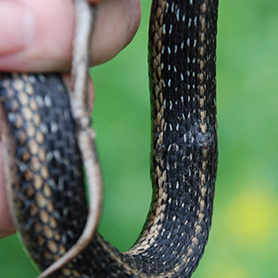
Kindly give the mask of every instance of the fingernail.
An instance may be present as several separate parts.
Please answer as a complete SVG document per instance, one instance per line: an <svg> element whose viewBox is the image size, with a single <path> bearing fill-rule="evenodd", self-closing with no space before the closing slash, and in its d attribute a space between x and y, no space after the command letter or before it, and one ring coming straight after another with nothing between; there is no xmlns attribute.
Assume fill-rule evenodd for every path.
<svg viewBox="0 0 278 278"><path fill-rule="evenodd" d="M34 18L33 14L30 9L19 3L12 3L9 1L1 1L0 4L0 55L5 55L14 53L22 50L26 48L31 42L33 38L35 26L34 23Z"/></svg>

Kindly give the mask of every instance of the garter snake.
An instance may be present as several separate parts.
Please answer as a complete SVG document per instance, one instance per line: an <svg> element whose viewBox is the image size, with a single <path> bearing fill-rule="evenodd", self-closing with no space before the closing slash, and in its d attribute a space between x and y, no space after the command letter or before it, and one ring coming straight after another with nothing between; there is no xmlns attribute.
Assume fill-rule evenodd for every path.
<svg viewBox="0 0 278 278"><path fill-rule="evenodd" d="M215 181L217 168L216 75L216 37L218 0L154 0L151 9L149 36L149 58L152 117L152 140L151 173L153 184L153 199L147 219L137 243L127 252L121 253L107 242L94 230L99 217L99 208L101 204L101 182L93 138L85 102L86 88L86 79L84 75L88 66L88 44L80 50L78 46L73 61L74 90L69 95L59 74L1 74L0 92L1 108L1 124L5 154L5 173L11 213L16 227L27 250L39 269L44 270L66 253L79 239L86 225L92 222L93 237L67 262L48 276L53 278L68 277L190 277L195 270L203 254L211 224ZM87 205L82 168L82 162L85 166L86 173L93 189L90 195L90 209ZM87 221L87 215L92 215L92 221ZM79 4L85 2L76 0L77 10ZM89 39L89 33L80 36ZM78 70L80 64L85 67ZM76 37L76 44L81 40ZM87 170L93 166L92 172Z"/></svg>

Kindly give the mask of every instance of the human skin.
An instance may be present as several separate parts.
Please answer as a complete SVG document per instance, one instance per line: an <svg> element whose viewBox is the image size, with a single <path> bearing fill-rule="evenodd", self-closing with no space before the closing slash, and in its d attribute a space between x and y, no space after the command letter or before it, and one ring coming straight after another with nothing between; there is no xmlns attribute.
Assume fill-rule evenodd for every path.
<svg viewBox="0 0 278 278"><path fill-rule="evenodd" d="M72 43L74 35L75 20L74 15L73 1L65 0L0 0L0 71L5 72L62 72L67 84L69 80L69 74L71 65ZM88 0L88 2L96 4L98 13L93 36L92 47L92 65L97 65L105 62L111 59L119 53L123 48L129 44L136 32L140 24L141 12L140 0ZM8 208L4 183L4 177L2 153L1 130L0 131L0 239L15 233L15 229L11 220ZM90 107L93 108L93 100L94 90L91 83L90 90Z"/></svg>

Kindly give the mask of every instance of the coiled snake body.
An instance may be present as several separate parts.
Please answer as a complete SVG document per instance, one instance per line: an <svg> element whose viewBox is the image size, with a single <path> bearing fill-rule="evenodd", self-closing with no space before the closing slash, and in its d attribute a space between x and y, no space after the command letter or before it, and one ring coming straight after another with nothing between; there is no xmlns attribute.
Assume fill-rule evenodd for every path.
<svg viewBox="0 0 278 278"><path fill-rule="evenodd" d="M121 253L96 233L85 249L48 277L87 277L190 277L196 268L205 248L211 223L217 165L216 80L216 37L218 0L155 0L152 5L149 35L149 54L152 115L152 160L153 199L148 218L137 243L127 252ZM84 228L88 212L82 169L81 147L76 135L82 128L79 124L70 105L71 100L59 75L51 74L1 74L0 92L2 133L5 149L5 170L9 199L14 222L20 234L21 239L33 260L41 270L45 269L60 257L77 242ZM96 164L96 157L93 142L91 148L94 155L92 159Z"/></svg>

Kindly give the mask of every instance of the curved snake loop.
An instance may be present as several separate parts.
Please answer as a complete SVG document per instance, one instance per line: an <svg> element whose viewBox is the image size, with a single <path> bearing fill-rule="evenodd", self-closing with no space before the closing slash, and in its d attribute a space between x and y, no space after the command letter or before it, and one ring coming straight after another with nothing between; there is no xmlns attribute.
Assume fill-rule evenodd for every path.
<svg viewBox="0 0 278 278"><path fill-rule="evenodd" d="M86 92L88 61L88 52L90 39L91 11L85 0L76 0L77 30L73 64L74 89L69 95L59 74L0 74L0 121L4 147L5 175L11 214L24 246L40 270L46 270L39 277L63 278L122 277L191 277L203 254L210 230L217 165L216 77L216 39L218 0L153 0L150 19L149 40L149 65L152 111L152 163L153 199L147 219L137 243L127 252L121 253L107 242L95 231L101 205L101 177L93 137L86 105ZM82 167L84 163L90 189L90 205L87 206Z"/></svg>

